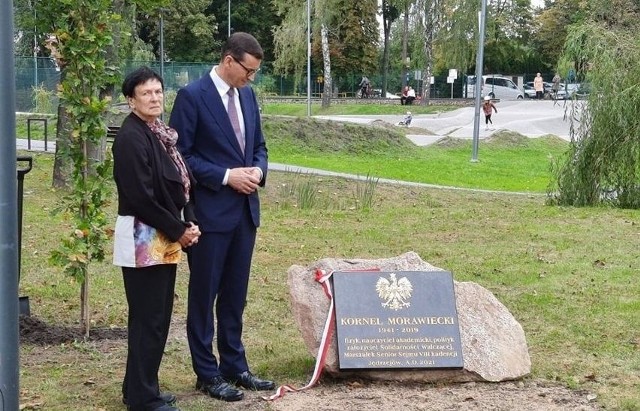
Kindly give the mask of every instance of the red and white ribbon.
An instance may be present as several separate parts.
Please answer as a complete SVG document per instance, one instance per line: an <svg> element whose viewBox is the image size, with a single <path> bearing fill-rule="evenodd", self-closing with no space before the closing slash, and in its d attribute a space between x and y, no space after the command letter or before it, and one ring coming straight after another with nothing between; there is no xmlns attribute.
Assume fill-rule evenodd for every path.
<svg viewBox="0 0 640 411"><path fill-rule="evenodd" d="M265 400L271 401L283 397L288 392L297 392L305 390L315 385L320 378L325 365L326 357L331 340L333 335L335 318L334 311L335 309L333 291L331 285L330 279L335 271L327 272L319 268L316 271L315 280L321 284L326 296L330 299L330 304L320 344L316 358L316 362L312 376L309 382L304 386L300 388L296 388L290 385L283 385L277 388L276 392L272 395L268 397L261 397ZM380 271L376 268L371 269L355 270L352 271Z"/></svg>
<svg viewBox="0 0 640 411"><path fill-rule="evenodd" d="M333 271L328 273L324 270L318 269L316 272L315 280L321 284L325 293L330 301L328 313L319 347L314 370L310 381L304 387L296 388L290 385L283 385L277 388L276 392L272 395L268 397L263 397L263 399L271 401L283 397L286 392L296 392L305 390L315 385L321 376L334 328L334 304L333 293L329 279L332 275Z"/></svg>

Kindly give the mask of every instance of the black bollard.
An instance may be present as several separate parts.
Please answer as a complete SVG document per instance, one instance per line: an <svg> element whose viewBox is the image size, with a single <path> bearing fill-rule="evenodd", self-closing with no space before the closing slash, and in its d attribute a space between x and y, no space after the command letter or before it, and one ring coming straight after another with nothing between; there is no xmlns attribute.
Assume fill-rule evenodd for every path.
<svg viewBox="0 0 640 411"><path fill-rule="evenodd" d="M23 206L23 193L24 175L28 173L32 168L32 156L17 156L17 163L24 162L28 164L23 168L17 168L17 199L18 229L18 281L19 283L21 272L21 250L22 228ZM19 296L19 314L21 315L30 316L30 305L28 296Z"/></svg>

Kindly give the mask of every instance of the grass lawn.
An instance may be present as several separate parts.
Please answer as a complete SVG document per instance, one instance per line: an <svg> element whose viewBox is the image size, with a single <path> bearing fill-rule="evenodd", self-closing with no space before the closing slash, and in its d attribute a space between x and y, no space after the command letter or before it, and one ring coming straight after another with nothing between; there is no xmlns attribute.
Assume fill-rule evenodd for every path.
<svg viewBox="0 0 640 411"><path fill-rule="evenodd" d="M353 104L333 104L326 108L322 108L318 102L311 103L311 115L404 115L409 109L414 114L430 114L449 111L459 107L454 105L434 105L424 106L418 105L404 106L400 104L399 100L394 104L377 104L373 103ZM306 116L308 111L308 107L306 103L298 103L276 102L267 101L261 104L262 113L266 115L285 115L301 117Z"/></svg>
<svg viewBox="0 0 640 411"><path fill-rule="evenodd" d="M548 158L561 155L565 148L554 138L525 141L508 135L485 144L481 163L469 164L470 147L446 142L429 148L414 148L395 130L388 132L381 128L340 125L331 132L325 123L272 121L268 131L270 160L379 176L450 185L533 193L529 195L383 184L292 173L270 172L262 194L263 218L259 231L245 318L245 342L253 372L299 387L306 383L314 366L291 316L286 281L288 267L295 264L306 266L322 258L388 258L413 250L425 261L452 272L456 281L474 281L491 291L512 313L525 330L532 362L531 380L542 380L596 393L598 403L611 410L640 410L640 312L637 241L640 221L639 211L602 208L571 208L546 206L543 194L549 178ZM120 410L120 386L126 355L126 340L87 341L79 340L52 345L21 344L21 404L31 404L31 409L64 410ZM21 294L30 296L32 315L54 327L76 327L80 313L79 285L47 262L50 253L71 228L59 215L51 215L64 193L50 188L53 159L52 154L19 153L34 155L34 169L25 176ZM162 388L179 394L181 409L189 411L211 410L212 401L193 393L194 380L184 332L188 272L182 263L176 290L175 321L161 369ZM95 330L120 330L126 326L126 306L120 270L110 264L111 253L108 247L105 262L91 265L91 310ZM373 190L369 207L364 206L363 183ZM233 410L234 405L215 402L216 409ZM115 220L115 200L106 212Z"/></svg>
<svg viewBox="0 0 640 411"><path fill-rule="evenodd" d="M353 124L312 119L303 121L299 119L274 116L267 116L264 121L265 134L269 137L269 160L274 162L373 177L440 185L480 189L544 193L549 185L551 161L561 157L568 147L568 142L553 136L530 139L509 131L496 132L491 139L483 140L479 147L481 162L471 163L472 141L450 138L426 147L417 147L405 138L402 129L379 126L365 127ZM321 137L317 138L317 130L322 130Z"/></svg>

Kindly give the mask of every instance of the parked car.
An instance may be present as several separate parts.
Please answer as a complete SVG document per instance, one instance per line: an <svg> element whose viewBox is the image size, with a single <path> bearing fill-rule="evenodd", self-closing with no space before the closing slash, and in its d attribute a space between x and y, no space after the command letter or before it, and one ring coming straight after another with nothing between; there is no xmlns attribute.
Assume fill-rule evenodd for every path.
<svg viewBox="0 0 640 411"><path fill-rule="evenodd" d="M559 85L560 87L557 93L551 92L551 97L560 100L571 99L575 97L581 84L577 83L569 83L571 84L560 83Z"/></svg>
<svg viewBox="0 0 640 411"><path fill-rule="evenodd" d="M524 84L523 87L524 94L525 98L536 98L536 92L533 86L528 84Z"/></svg>
<svg viewBox="0 0 640 411"><path fill-rule="evenodd" d="M591 91L591 87L589 83L578 83L578 87L575 93L576 98L581 99L581 98L585 98L589 95Z"/></svg>
<svg viewBox="0 0 640 411"><path fill-rule="evenodd" d="M481 96L489 96L493 99L506 99L504 100L521 99L525 98L523 90L516 85L510 78L497 74L482 75ZM467 95L470 97L474 95L476 83L475 76L467 76Z"/></svg>
<svg viewBox="0 0 640 411"><path fill-rule="evenodd" d="M543 82L543 98L547 98L549 96L552 91L553 84L548 82ZM527 81L523 86L523 88L528 88L529 90L533 90L531 95L529 95L529 97L534 98L536 97L536 93L534 87L534 82L532 81Z"/></svg>
<svg viewBox="0 0 640 411"><path fill-rule="evenodd" d="M560 82L558 91L557 92L553 91L552 90L552 95L555 99L560 100L570 99L571 97L571 90L567 90L566 84Z"/></svg>
<svg viewBox="0 0 640 411"><path fill-rule="evenodd" d="M506 77L492 76L483 76L484 83L481 92L482 96L489 96L493 99L503 99L507 100L514 99L524 99L524 92L510 79Z"/></svg>
<svg viewBox="0 0 640 411"><path fill-rule="evenodd" d="M570 83L565 85L566 95L567 93L567 98L575 98L580 89L581 85L580 83Z"/></svg>

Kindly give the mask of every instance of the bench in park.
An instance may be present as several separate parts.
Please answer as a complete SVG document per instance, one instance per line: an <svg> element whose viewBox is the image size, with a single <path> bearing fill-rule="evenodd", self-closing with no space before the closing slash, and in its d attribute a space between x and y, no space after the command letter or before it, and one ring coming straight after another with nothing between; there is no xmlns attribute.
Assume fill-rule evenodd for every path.
<svg viewBox="0 0 640 411"><path fill-rule="evenodd" d="M107 131L107 142L112 143L114 142L116 136L118 131L120 128L120 126L108 126Z"/></svg>

